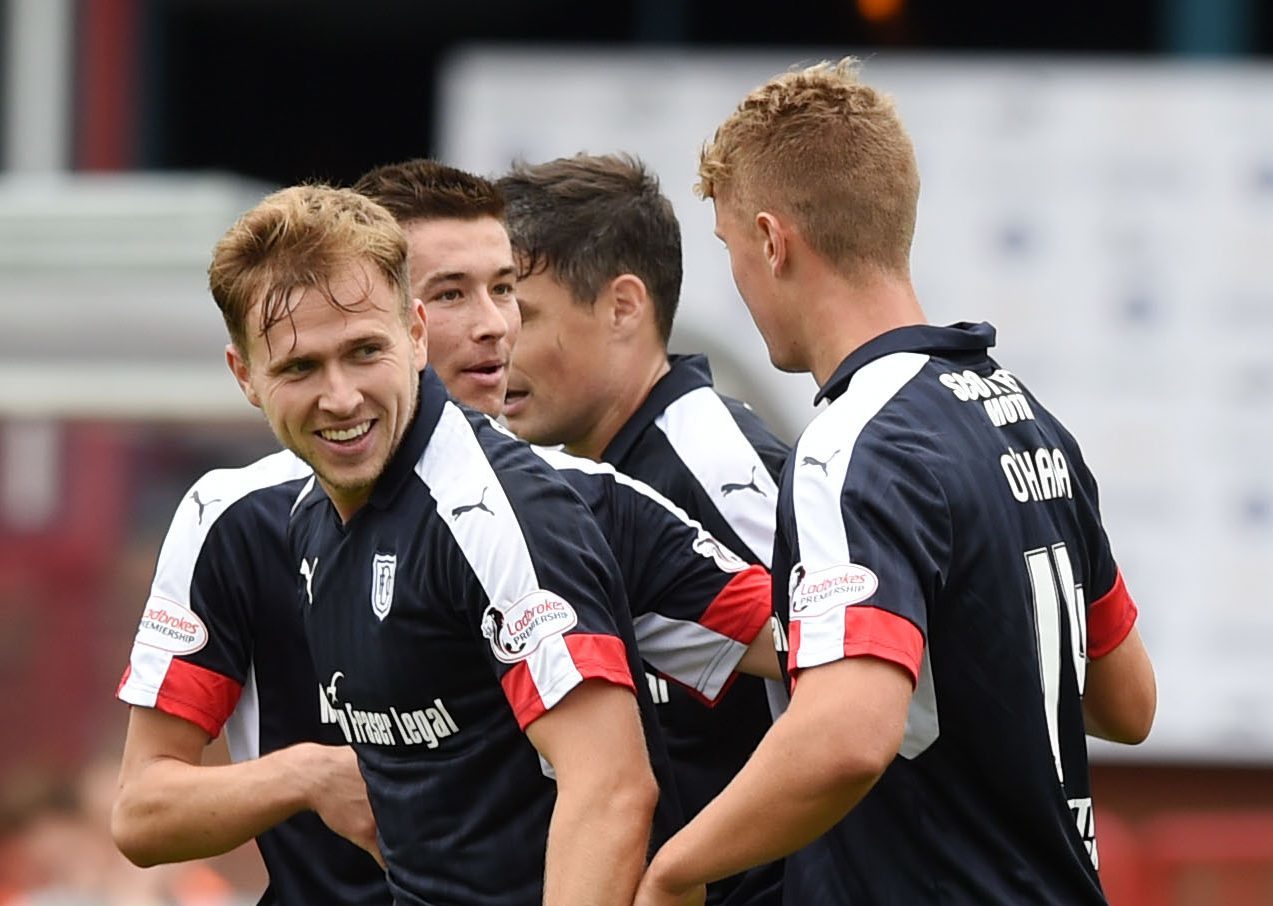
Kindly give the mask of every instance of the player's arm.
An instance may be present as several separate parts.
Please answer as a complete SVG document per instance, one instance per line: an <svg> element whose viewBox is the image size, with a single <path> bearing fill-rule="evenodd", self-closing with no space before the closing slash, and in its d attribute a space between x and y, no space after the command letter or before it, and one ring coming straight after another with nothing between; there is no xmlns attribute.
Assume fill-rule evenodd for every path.
<svg viewBox="0 0 1273 906"><path fill-rule="evenodd" d="M751 643L737 665L738 672L781 682L783 678L772 632L762 630Z"/></svg>
<svg viewBox="0 0 1273 906"><path fill-rule="evenodd" d="M1087 667L1083 706L1086 731L1090 735L1125 744L1138 744L1146 738L1151 728L1156 709L1156 686L1153 668L1138 630L1133 626L1128 634L1108 653L1091 660Z"/></svg>
<svg viewBox="0 0 1273 906"><path fill-rule="evenodd" d="M645 861L652 818L658 793L649 762L636 701L630 689L601 680L589 680L574 688L564 699L525 729L530 740L556 773L557 797L549 831L545 869L544 906L610 906L631 901Z"/></svg>
<svg viewBox="0 0 1273 906"><path fill-rule="evenodd" d="M333 829L380 859L373 820L352 748L304 742L252 760L229 765L202 765L203 752L209 740L206 731L194 723L154 708L132 707L111 823L115 844L130 861L142 866L208 857L227 852L303 810L312 809Z"/></svg>
<svg viewBox="0 0 1273 906"><path fill-rule="evenodd" d="M777 720L742 770L720 795L658 852L643 879L636 906L668 906L689 901L684 898L699 885L790 854L820 836L842 818L865 795L895 757L902 741L913 683L910 674L897 664L872 657L853 657L802 670L787 712Z"/></svg>

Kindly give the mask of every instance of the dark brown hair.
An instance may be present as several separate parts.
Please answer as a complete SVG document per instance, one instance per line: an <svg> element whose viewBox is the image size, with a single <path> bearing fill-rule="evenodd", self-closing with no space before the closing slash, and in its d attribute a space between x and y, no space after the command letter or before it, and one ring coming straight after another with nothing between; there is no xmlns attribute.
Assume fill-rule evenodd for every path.
<svg viewBox="0 0 1273 906"><path fill-rule="evenodd" d="M682 284L682 255L680 228L670 201L660 191L658 180L637 158L627 155L579 155L536 165L518 164L496 184L506 199L508 228L522 276L549 269L553 276L568 287L578 303L591 305L607 282L629 272L642 280L653 301L658 331L665 344L670 334Z"/></svg>

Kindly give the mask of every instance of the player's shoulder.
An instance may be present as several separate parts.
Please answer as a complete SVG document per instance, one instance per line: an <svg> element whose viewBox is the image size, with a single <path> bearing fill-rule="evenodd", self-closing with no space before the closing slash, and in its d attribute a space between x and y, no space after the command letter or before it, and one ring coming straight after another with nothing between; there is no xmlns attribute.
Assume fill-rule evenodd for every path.
<svg viewBox="0 0 1273 906"><path fill-rule="evenodd" d="M909 352L897 352L871 361L857 372L842 393L817 414L802 433L793 452L792 465L796 478L812 471L826 475L837 469L842 476L864 475L871 481L886 469L913 471L922 464L932 468L945 458L937 424L941 418L932 411L938 402L924 376L934 377L941 365L925 354Z"/></svg>
<svg viewBox="0 0 1273 906"><path fill-rule="evenodd" d="M169 533L170 538L176 535L201 542L210 535L232 532L244 524L265 521L284 526L296 492L313 471L291 452L281 451L262 458L246 466L220 468L209 471L197 479L184 494L174 514Z"/></svg>
<svg viewBox="0 0 1273 906"><path fill-rule="evenodd" d="M194 482L187 494L187 498L204 508L209 517L216 518L234 503L255 493L275 489L285 493L297 487L313 474L310 467L290 451L280 451L268 455L246 466L221 468L209 471Z"/></svg>

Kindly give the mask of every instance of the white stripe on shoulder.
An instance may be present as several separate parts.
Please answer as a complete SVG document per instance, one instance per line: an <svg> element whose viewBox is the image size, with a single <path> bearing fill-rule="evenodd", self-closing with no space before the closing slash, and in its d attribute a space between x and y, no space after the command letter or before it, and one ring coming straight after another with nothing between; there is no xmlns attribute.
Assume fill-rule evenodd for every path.
<svg viewBox="0 0 1273 906"><path fill-rule="evenodd" d="M777 488L759 454L747 439L722 400L711 387L700 387L672 402L655 421L655 425L665 434L677 454L707 493L720 513L750 550L768 568L770 564L775 530Z"/></svg>
<svg viewBox="0 0 1273 906"><path fill-rule="evenodd" d="M656 503L679 521L697 530L702 530L701 524L695 520L684 510L653 487L616 469L612 465L572 455L560 450L532 445L532 450L549 465L557 471L574 470L589 474L607 476L617 484L626 487Z"/></svg>
<svg viewBox="0 0 1273 906"><path fill-rule="evenodd" d="M541 588L526 540L511 504L467 418L451 401L445 404L429 443L414 470L433 495L439 515L451 532L491 603L499 607L510 605ZM550 639L525 660L546 709L550 708L582 680L562 639Z"/></svg>
<svg viewBox="0 0 1273 906"><path fill-rule="evenodd" d="M793 455L793 500L801 562L810 570L851 562L850 544L846 536L841 506L842 493L857 440L865 428L883 408L929 362L929 356L917 353L898 352L875 360L862 367L853 377L846 391L812 421L800 437Z"/></svg>
<svg viewBox="0 0 1273 906"><path fill-rule="evenodd" d="M469 422L459 408L449 402L444 407L424 453L414 470L430 490L440 516L448 527L492 602L514 601L538 588L538 579L524 536L511 504Z"/></svg>
<svg viewBox="0 0 1273 906"><path fill-rule="evenodd" d="M311 469L291 452L281 450L245 467L213 470L197 480L178 506L160 551L149 596L142 614L154 607L166 609L202 625L202 621L190 609L194 569L210 529L234 503L254 492L312 474ZM121 699L131 704L154 706L160 688L176 651L169 646L159 647L145 642L152 639L140 626L130 656L129 678L117 693Z"/></svg>

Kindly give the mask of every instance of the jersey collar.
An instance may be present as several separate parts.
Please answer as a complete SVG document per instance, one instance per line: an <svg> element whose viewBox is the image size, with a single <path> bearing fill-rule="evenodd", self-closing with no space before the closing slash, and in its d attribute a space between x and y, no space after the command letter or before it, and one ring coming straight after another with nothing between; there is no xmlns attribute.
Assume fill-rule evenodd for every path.
<svg viewBox="0 0 1273 906"><path fill-rule="evenodd" d="M897 352L943 353L964 352L983 352L995 344L996 329L987 322L961 322L945 327L926 325L915 325L896 328L881 334L855 350L840 364L814 398L814 406L826 399L834 400L845 391L853 375L865 365L879 358Z"/></svg>
<svg viewBox="0 0 1273 906"><path fill-rule="evenodd" d="M384 471L377 480L368 503L382 510L389 508L408 476L414 473L415 466L425 450L449 398L445 387L432 368L427 366L420 374L417 408L397 450L390 459Z"/></svg>
<svg viewBox="0 0 1273 906"><path fill-rule="evenodd" d="M616 464L624 461L641 434L674 401L694 390L714 385L707 357L700 354L669 356L670 370L654 384L645 400L618 432L602 454L601 460L611 464Z"/></svg>

